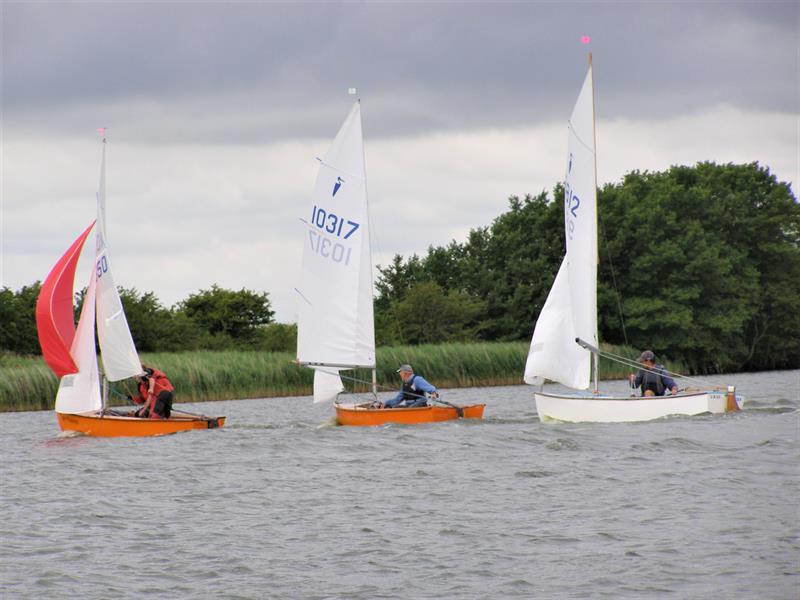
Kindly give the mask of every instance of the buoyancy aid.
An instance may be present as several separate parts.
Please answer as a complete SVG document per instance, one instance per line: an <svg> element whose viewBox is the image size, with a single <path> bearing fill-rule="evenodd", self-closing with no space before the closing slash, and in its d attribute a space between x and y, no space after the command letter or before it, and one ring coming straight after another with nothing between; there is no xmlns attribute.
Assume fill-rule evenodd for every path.
<svg viewBox="0 0 800 600"><path fill-rule="evenodd" d="M139 384L140 394L144 388L143 396L146 396L149 390L149 381L152 380L154 382L153 387L153 395L158 396L161 391L168 391L172 392L175 389L165 374L159 370L154 368L148 367L149 376Z"/></svg>
<svg viewBox="0 0 800 600"><path fill-rule="evenodd" d="M657 372L647 371L642 371L642 378L641 387L642 395L647 389L652 389L657 396L662 396L665 392L665 385L660 371L664 368L659 364L652 369Z"/></svg>
<svg viewBox="0 0 800 600"><path fill-rule="evenodd" d="M418 375L414 374L407 381L403 382L401 389L403 393L403 401L415 401L425 397L425 394L415 388L413 383L417 376Z"/></svg>
<svg viewBox="0 0 800 600"><path fill-rule="evenodd" d="M148 366L146 373L146 377L139 382L138 387L139 397L134 399L135 404L146 404L141 410L143 416L149 416L152 418L157 418L155 411L155 405L157 397L163 392L173 392L174 388L165 374L159 370ZM153 385L153 391L151 396L150 392L150 385L151 381Z"/></svg>

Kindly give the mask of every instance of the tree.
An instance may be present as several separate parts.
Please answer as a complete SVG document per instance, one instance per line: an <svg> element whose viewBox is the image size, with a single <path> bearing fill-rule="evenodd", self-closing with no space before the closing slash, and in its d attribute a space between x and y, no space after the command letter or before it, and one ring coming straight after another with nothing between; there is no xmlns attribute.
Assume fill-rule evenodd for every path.
<svg viewBox="0 0 800 600"><path fill-rule="evenodd" d="M267 293L258 293L244 289L238 291L226 290L214 284L210 290L202 290L178 304L177 312L184 315L196 323L211 336L229 338L241 343L252 343L256 340L259 327L272 322L274 312L271 308Z"/></svg>
<svg viewBox="0 0 800 600"><path fill-rule="evenodd" d="M485 303L475 299L462 292L456 291L445 292L439 285L433 282L422 282L411 286L403 299L396 303L392 310L398 325L399 341L404 344L417 344L467 340L473 338L480 329L481 321L479 317L485 311Z"/></svg>
<svg viewBox="0 0 800 600"><path fill-rule="evenodd" d="M203 347L205 333L199 325L183 314L164 307L152 291L141 294L134 288L127 289L120 286L119 292L131 333L138 351L143 352L165 352L185 350L194 350Z"/></svg>
<svg viewBox="0 0 800 600"><path fill-rule="evenodd" d="M33 355L41 353L36 329L35 314L36 303L41 288L40 281L28 286L23 286L17 293L6 287L0 288L0 350L10 351L18 354Z"/></svg>
<svg viewBox="0 0 800 600"><path fill-rule="evenodd" d="M756 163L745 165L720 165L701 163L693 167L674 167L663 173L631 172L620 185L606 186L598 199L606 234L601 255L599 312L602 338L622 343L617 299L622 307L629 343L681 358L695 369L722 370L748 368L772 368L800 364L800 320L796 317L800 292L800 252L798 245L800 226L800 207L786 184L782 184Z"/></svg>

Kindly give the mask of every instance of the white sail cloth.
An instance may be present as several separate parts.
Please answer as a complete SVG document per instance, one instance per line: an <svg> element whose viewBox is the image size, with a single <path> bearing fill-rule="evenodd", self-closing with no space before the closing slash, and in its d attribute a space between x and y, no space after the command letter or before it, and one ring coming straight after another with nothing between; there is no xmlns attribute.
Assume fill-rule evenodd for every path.
<svg viewBox="0 0 800 600"><path fill-rule="evenodd" d="M587 389L590 384L591 353L575 343L576 337L597 346L597 210L595 164L594 110L593 102L592 70L590 66L570 119L568 129L568 150L564 205L566 244L566 253L559 271L535 326L525 370L524 380L529 384L541 385L546 378L576 389Z"/></svg>
<svg viewBox="0 0 800 600"><path fill-rule="evenodd" d="M299 296L298 341L297 357L301 364L350 368L359 367L374 367L375 361L371 260L366 180L360 110L358 101L351 110L329 150L321 160L311 205L304 219L304 247L301 280L297 289Z"/></svg>
<svg viewBox="0 0 800 600"><path fill-rule="evenodd" d="M313 399L314 403L331 402L345 389L339 374L339 369L335 369L328 367L322 368L315 368L313 392Z"/></svg>
<svg viewBox="0 0 800 600"><path fill-rule="evenodd" d="M105 206L105 141L104 139L99 190L97 196L97 215L95 273L97 284L96 303L98 340L100 345L104 374L109 381L117 381L135 376L142 372L140 361L111 271L111 262L106 241Z"/></svg>
<svg viewBox="0 0 800 600"><path fill-rule="evenodd" d="M103 406L100 391L94 329L95 325L95 307L96 285L94 271L90 277L79 320L75 335L70 349L70 353L78 369L77 373L66 375L61 378L55 404L55 411L61 413L80 413L98 410Z"/></svg>

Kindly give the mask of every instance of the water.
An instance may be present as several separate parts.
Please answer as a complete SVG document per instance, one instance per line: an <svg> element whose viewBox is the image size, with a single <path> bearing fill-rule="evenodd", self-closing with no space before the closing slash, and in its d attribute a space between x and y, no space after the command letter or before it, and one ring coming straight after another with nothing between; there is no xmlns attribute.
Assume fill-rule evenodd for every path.
<svg viewBox="0 0 800 600"><path fill-rule="evenodd" d="M330 426L332 408L303 398L236 401L196 405L197 410L228 415L226 428L142 439L63 437L51 412L0 414L3 456L0 468L0 598L80 598L84 599L215 598L369 599L380 598L798 598L800 594L798 523L799 371L725 376L751 400L743 412L721 416L669 419L648 423L595 425L539 424L529 387L447 390L443 397L454 402L487 401L485 421L357 429Z"/></svg>

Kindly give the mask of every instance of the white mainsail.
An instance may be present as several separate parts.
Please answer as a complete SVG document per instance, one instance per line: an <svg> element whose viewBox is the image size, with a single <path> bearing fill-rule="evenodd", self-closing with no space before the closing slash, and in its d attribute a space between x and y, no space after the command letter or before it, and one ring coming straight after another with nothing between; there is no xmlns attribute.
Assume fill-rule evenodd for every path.
<svg viewBox="0 0 800 600"><path fill-rule="evenodd" d="M299 363L311 367L322 367L315 374L315 398L329 398L334 388L343 389L336 368L375 367L375 354L371 260L365 165L360 112L360 103L356 102L320 164L311 205L303 220L304 247L299 297L298 340L297 358Z"/></svg>
<svg viewBox="0 0 800 600"><path fill-rule="evenodd" d="M105 218L105 197L106 143L104 138L99 188L97 196L97 215L95 273L97 284L96 310L97 314L97 330L105 378L111 381L117 381L135 376L142 372L140 360L136 350L119 295L112 276L110 255L108 251Z"/></svg>
<svg viewBox="0 0 800 600"><path fill-rule="evenodd" d="M576 389L584 389L590 386L591 353L574 342L578 338L597 346L597 218L594 118L592 68L590 64L584 83L568 124L568 150L564 205L566 244L566 253L556 278L535 326L523 379L531 385L541 385L546 378Z"/></svg>
<svg viewBox="0 0 800 600"><path fill-rule="evenodd" d="M78 369L77 373L65 375L61 378L55 404L55 411L61 413L81 413L98 410L102 407L96 351L94 330L95 326L95 303L96 279L93 267L89 280L88 288L83 300L83 304L77 328L70 350L70 354Z"/></svg>

